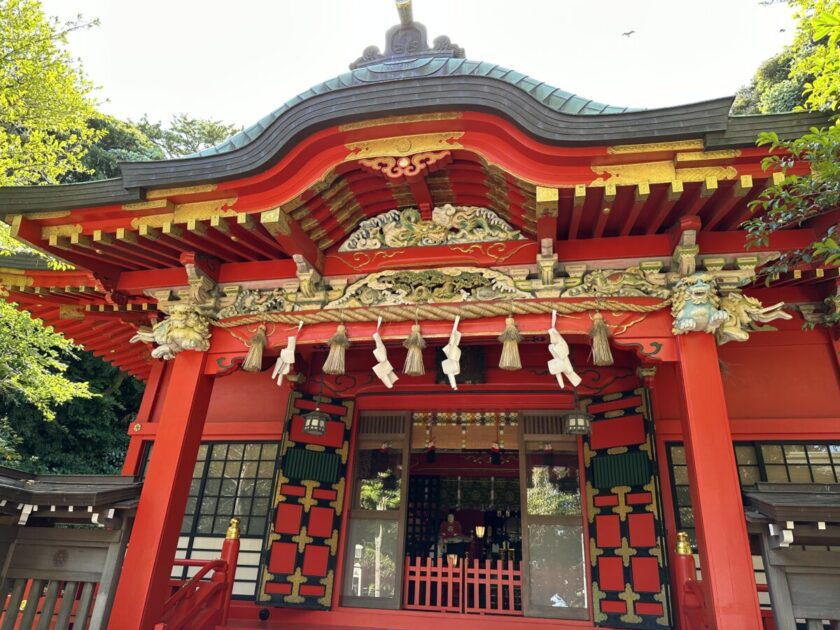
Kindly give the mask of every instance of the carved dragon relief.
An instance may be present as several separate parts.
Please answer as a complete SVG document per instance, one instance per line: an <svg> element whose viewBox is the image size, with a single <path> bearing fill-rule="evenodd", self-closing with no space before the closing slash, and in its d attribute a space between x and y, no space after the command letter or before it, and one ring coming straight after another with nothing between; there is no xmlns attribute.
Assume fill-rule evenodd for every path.
<svg viewBox="0 0 840 630"><path fill-rule="evenodd" d="M325 308L340 308L449 302L500 300L533 297L531 293L518 289L510 276L491 269L466 267L456 267L442 269L414 271L404 270L390 270L371 274L349 286L343 297L327 304Z"/></svg>
<svg viewBox="0 0 840 630"><path fill-rule="evenodd" d="M189 287L152 291L160 310L169 316L151 327L143 326L132 340L157 344L152 357L170 359L182 350L208 350L212 326L217 320L240 316L328 309L361 308L418 304L544 298L653 298L671 301L674 335L697 331L716 335L719 344L747 340L751 331L772 329L764 324L777 319L791 319L781 303L764 308L757 299L743 295L740 290L755 278L755 267L762 262L756 257L688 259L692 254L671 260L670 269L664 269L662 260L641 261L635 266L624 269L589 269L582 263L565 265L565 274L557 273L556 257L550 247L541 249L534 266L499 269L466 266L449 268L413 270L393 269L372 273L348 285L347 277L324 278L303 261L297 259L297 278L285 280L283 286L267 288L247 288L236 285L216 286L216 271L206 264L187 264ZM397 243L424 241L428 244L449 238L467 238L490 234L521 235L487 209L446 206L435 209L434 220L423 222L418 211L392 211L364 223L350 240L361 250L367 240L375 250Z"/></svg>
<svg viewBox="0 0 840 630"><path fill-rule="evenodd" d="M560 297L655 297L663 299L670 297L670 291L665 285L664 278L656 279L657 274L644 271L636 266L625 270L607 270L595 269L585 274L579 284L563 291Z"/></svg>
<svg viewBox="0 0 840 630"><path fill-rule="evenodd" d="M150 354L154 358L161 358L167 360L173 359L176 354L184 350L207 351L210 345L210 319L202 313L194 303L186 302L182 304L174 305L170 310L168 317L151 327L145 326L140 327L135 335L130 339L131 343L141 342L157 344Z"/></svg>
<svg viewBox="0 0 840 630"><path fill-rule="evenodd" d="M696 273L679 280L674 286L672 294L672 315L674 319L673 330L674 335L697 331L715 334L719 345L732 341L747 341L750 331L773 330L773 327L758 326L777 319L789 320L793 317L783 310L783 302L765 308L758 299L744 295L739 291L730 291L721 295L715 275L708 273Z"/></svg>
<svg viewBox="0 0 840 630"><path fill-rule="evenodd" d="M433 209L431 221L422 219L420 211L414 208L389 211L361 222L357 229L347 238L340 248L340 252L366 251L387 248L472 243L511 240L521 240L525 238L519 231L513 228L493 211L487 208L447 204Z"/></svg>

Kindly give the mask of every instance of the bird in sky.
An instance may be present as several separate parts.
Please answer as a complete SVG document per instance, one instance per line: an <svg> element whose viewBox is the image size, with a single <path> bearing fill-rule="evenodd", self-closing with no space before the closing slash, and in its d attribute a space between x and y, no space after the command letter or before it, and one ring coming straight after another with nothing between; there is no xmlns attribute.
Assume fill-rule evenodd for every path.
<svg viewBox="0 0 840 630"><path fill-rule="evenodd" d="M626 37L630 38L629 37L635 33L635 30L632 30L622 33L622 36Z"/></svg>

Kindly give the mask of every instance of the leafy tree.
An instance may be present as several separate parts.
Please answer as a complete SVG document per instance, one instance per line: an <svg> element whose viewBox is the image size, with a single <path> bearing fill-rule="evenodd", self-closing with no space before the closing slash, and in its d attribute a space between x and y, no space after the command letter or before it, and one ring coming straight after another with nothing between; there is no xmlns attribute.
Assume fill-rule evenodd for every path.
<svg viewBox="0 0 840 630"><path fill-rule="evenodd" d="M164 127L161 122L151 122L145 114L136 124L139 129L170 158L186 156L220 143L243 128L216 120L189 117L185 114L178 114L173 117L168 127Z"/></svg>
<svg viewBox="0 0 840 630"><path fill-rule="evenodd" d="M92 87L65 49L68 33L91 26L79 17L75 21L63 23L45 17L37 0L0 0L0 185L40 184L58 181L66 172L85 170L82 159L87 149L100 136L100 131L88 126L86 121L95 114L94 104L90 97Z"/></svg>
<svg viewBox="0 0 840 630"><path fill-rule="evenodd" d="M795 55L804 51L788 47L779 53L762 63L756 72L749 86L742 88L736 95L732 108L732 113L737 115L748 114L764 114L790 112L804 104L803 91L808 80L806 76L789 77L797 57Z"/></svg>
<svg viewBox="0 0 840 630"><path fill-rule="evenodd" d="M18 467L35 472L90 474L117 474L121 467L128 441L127 426L134 418L142 396L143 384L88 352L78 351L69 363L66 376L70 379L85 383L92 395L84 398L77 398L58 407L51 422L44 422L44 415L33 405L20 402L14 397L0 398L0 422L0 458Z"/></svg>
<svg viewBox="0 0 840 630"><path fill-rule="evenodd" d="M154 160L164 159L164 152L136 125L104 114L98 114L89 120L87 125L101 132L101 136L89 149L82 159L83 170L70 172L62 178L62 183L73 183L113 178L120 176L119 162Z"/></svg>
<svg viewBox="0 0 840 630"><path fill-rule="evenodd" d="M87 147L99 137L99 132L87 126L86 121L95 111L89 95L92 88L66 51L66 38L70 32L91 26L80 18L63 24L45 17L38 2L31 0L0 0L0 185L30 184L54 182L70 170L83 170L82 158ZM47 419L53 419L55 407L74 398L88 398L92 395L87 384L68 380L66 359L72 351L72 343L5 301L0 302L0 395L15 404L28 404ZM7 230L0 230L0 256L27 251L26 247L10 238ZM3 451L14 454L15 439L0 436Z"/></svg>
<svg viewBox="0 0 840 630"><path fill-rule="evenodd" d="M54 407L75 398L90 398L92 394L86 383L74 382L68 379L66 358L71 355L73 348L72 342L53 332L52 327L44 327L41 321L33 319L27 313L18 311L12 303L0 299L0 345L4 349L0 359L0 397L15 404L27 403L49 420L55 419Z"/></svg>
<svg viewBox="0 0 840 630"><path fill-rule="evenodd" d="M818 263L833 266L840 264L840 248L837 235L837 219L832 220L829 215L836 216L840 201L840 125L836 119L829 128L813 129L799 139L781 140L775 132L762 133L758 140L759 146L767 146L772 153L762 162L766 170L780 171L786 176L750 205L755 215L744 223L750 246L765 245L774 231L806 224L823 227L820 237L808 247L787 253L763 270L767 276L788 271L801 264ZM792 47L800 53L794 54L789 77L803 82L804 109L835 112L840 101L840 4L835 0L795 0L798 22L797 37ZM790 170L797 159L810 165L810 173L800 176ZM829 322L840 321L840 314L836 308L830 309Z"/></svg>

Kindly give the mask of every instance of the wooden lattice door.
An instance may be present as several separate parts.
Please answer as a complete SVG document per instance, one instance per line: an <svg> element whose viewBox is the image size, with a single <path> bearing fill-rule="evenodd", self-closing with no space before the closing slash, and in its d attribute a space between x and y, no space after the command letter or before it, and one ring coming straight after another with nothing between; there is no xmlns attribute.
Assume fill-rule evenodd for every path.
<svg viewBox="0 0 840 630"><path fill-rule="evenodd" d="M671 619L663 529L649 400L647 391L641 388L592 398L587 409L594 416L591 433L584 442L593 606L595 623L608 627L648 629L671 627Z"/></svg>
<svg viewBox="0 0 840 630"><path fill-rule="evenodd" d="M294 392L291 399L289 417L286 422L280 456L273 510L261 563L258 601L283 606L316 609L329 609L332 597L344 499L352 420L352 403L339 401L320 402L320 410L330 415L323 435L305 434L303 415L317 407L315 401Z"/></svg>

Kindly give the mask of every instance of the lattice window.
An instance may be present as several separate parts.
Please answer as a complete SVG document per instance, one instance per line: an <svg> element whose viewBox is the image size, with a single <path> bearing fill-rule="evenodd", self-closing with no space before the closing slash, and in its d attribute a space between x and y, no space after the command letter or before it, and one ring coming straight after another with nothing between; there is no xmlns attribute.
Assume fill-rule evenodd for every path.
<svg viewBox="0 0 840 630"><path fill-rule="evenodd" d="M177 549L176 558L201 559L218 559L226 530L232 517L240 518L241 546L233 595L239 598L254 598L259 562L259 554L265 534L279 446L277 442L205 442L200 445L194 469ZM190 577L197 568L174 568L171 576L181 580ZM141 478L145 476L152 453L152 444L150 444L141 463Z"/></svg>
<svg viewBox="0 0 840 630"><path fill-rule="evenodd" d="M747 442L733 444L741 487L749 486L759 482L782 483L835 483L840 481L840 442ZM670 467L676 526L679 531L686 531L692 543L696 547L696 532L689 488L688 469L684 446L679 443L669 443L666 448ZM761 555L753 555L756 582L759 586L759 602L765 609L770 605Z"/></svg>

